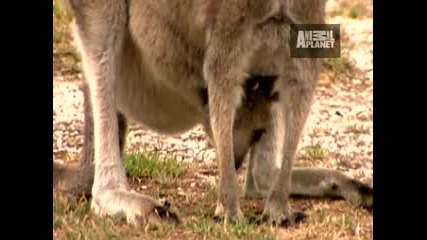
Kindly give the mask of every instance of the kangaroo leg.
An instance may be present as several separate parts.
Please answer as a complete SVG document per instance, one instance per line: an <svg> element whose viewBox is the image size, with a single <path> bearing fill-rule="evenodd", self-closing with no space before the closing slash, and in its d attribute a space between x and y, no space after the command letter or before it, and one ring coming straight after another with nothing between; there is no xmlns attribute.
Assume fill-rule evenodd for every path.
<svg viewBox="0 0 427 240"><path fill-rule="evenodd" d="M169 205L163 205L148 196L132 192L127 182L125 171L120 152L119 122L117 118L117 111L113 86L115 82L121 80L118 74L119 70L117 62L121 60L127 21L127 1L80 1L71 1L71 7L76 18L76 30L74 35L81 53L84 72L89 88L92 109L94 141L94 181L92 187L92 210L99 215L112 215L124 213L130 223L155 223L165 221L175 223L179 222L177 215L169 210Z"/></svg>

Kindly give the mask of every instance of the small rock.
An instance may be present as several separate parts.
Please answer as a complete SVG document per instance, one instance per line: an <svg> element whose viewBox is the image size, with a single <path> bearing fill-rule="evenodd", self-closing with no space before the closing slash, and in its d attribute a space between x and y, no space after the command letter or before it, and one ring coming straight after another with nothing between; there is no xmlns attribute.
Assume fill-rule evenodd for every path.
<svg viewBox="0 0 427 240"><path fill-rule="evenodd" d="M181 190L178 190L178 195L183 196L187 195Z"/></svg>

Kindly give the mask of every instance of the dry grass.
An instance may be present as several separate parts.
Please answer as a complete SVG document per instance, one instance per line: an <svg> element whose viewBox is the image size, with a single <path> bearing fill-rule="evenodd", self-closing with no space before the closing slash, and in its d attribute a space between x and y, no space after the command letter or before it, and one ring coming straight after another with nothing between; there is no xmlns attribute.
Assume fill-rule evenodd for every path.
<svg viewBox="0 0 427 240"><path fill-rule="evenodd" d="M74 47L73 48L72 38L69 25L72 19L67 8L65 4L65 0L53 0L53 50L54 72L54 76L59 76L63 75L81 73L80 59Z"/></svg>
<svg viewBox="0 0 427 240"><path fill-rule="evenodd" d="M179 226L162 225L156 228L147 228L143 226L132 226L127 224L122 216L108 217L103 218L93 215L90 211L90 200L66 197L58 193L54 193L54 212L53 223L55 239L278 239L372 239L372 214L364 210L354 208L344 201L331 201L312 199L292 199L291 203L295 208L305 211L309 216L306 222L287 228L270 226L266 224L257 225L249 220L259 217L264 203L259 200L250 200L241 198L242 208L248 219L247 223L231 225L225 225L214 222L213 217L216 199L216 189L206 178L218 175L214 166L200 165L179 165L173 160L166 160L170 163L149 164L151 171L136 173L137 166L133 165L134 161L125 160L128 172L133 170L135 175L129 176L129 181L134 190L151 196L157 199L166 198L170 201L183 219L183 224ZM164 171L173 179L173 184L164 184L158 181L157 173ZM132 158L147 159L143 156L133 154ZM239 179L242 179L244 173L240 173Z"/></svg>
<svg viewBox="0 0 427 240"><path fill-rule="evenodd" d="M342 16L347 17L353 19L359 19L368 18L372 17L372 0L348 0L344 1L339 1L338 6L330 12L330 16L333 17L338 16Z"/></svg>

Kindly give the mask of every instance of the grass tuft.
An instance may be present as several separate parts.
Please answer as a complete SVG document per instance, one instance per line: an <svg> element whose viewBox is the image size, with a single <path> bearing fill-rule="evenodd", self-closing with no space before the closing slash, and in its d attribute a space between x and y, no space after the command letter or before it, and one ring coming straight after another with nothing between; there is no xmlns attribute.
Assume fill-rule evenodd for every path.
<svg viewBox="0 0 427 240"><path fill-rule="evenodd" d="M369 12L367 8L364 4L358 3L350 8L349 13L349 18L355 19L363 17L368 16Z"/></svg>
<svg viewBox="0 0 427 240"><path fill-rule="evenodd" d="M303 159L312 160L322 160L326 158L327 152L327 151L323 149L319 146L311 146L303 149L302 150L301 158Z"/></svg>
<svg viewBox="0 0 427 240"><path fill-rule="evenodd" d="M174 159L162 160L155 156L150 157L143 154L137 153L133 153L125 156L124 160L125 168L129 176L134 177L145 177L159 181L161 183L167 184L171 183L175 179L180 176L185 172L185 167L183 163Z"/></svg>

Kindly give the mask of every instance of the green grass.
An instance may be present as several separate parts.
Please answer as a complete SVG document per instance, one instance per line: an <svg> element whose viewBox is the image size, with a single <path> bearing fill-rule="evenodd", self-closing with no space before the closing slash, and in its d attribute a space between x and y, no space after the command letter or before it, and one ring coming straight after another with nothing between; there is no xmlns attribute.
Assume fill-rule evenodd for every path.
<svg viewBox="0 0 427 240"><path fill-rule="evenodd" d="M363 17L368 16L369 11L368 10L364 4L360 3L358 3L350 8L348 16L353 19L355 19Z"/></svg>
<svg viewBox="0 0 427 240"><path fill-rule="evenodd" d="M309 160L321 160L325 159L326 155L327 155L327 151L318 146L312 146L302 149L302 151L301 158Z"/></svg>
<svg viewBox="0 0 427 240"><path fill-rule="evenodd" d="M63 12L63 6L62 1L53 1L53 16L57 18L60 18Z"/></svg>
<svg viewBox="0 0 427 240"><path fill-rule="evenodd" d="M274 239L273 234L269 226L265 225L260 225L245 223L230 224L226 225L220 223L216 223L212 220L207 218L196 221L185 223L183 227L184 231L190 231L195 234L199 235L200 237L209 236L215 239Z"/></svg>
<svg viewBox="0 0 427 240"><path fill-rule="evenodd" d="M348 69L352 67L353 65L349 59L345 57L342 57L338 58L328 58L325 63L326 67L333 71L337 73L341 73Z"/></svg>
<svg viewBox="0 0 427 240"><path fill-rule="evenodd" d="M330 12L330 17L335 17L340 16L347 17L352 19L356 19L366 17L372 17L372 13L368 8L366 1L362 1L358 0L359 1L341 1L338 7Z"/></svg>
<svg viewBox="0 0 427 240"><path fill-rule="evenodd" d="M134 177L145 177L153 179L163 184L170 184L173 180L182 175L185 171L185 166L182 162L172 159L162 160L155 156L148 156L143 154L137 153L133 153L131 154L127 154L124 159L125 168L129 176Z"/></svg>
<svg viewBox="0 0 427 240"><path fill-rule="evenodd" d="M53 0L53 16L58 19L58 18L70 20L71 18L71 17L68 10L66 0Z"/></svg>

